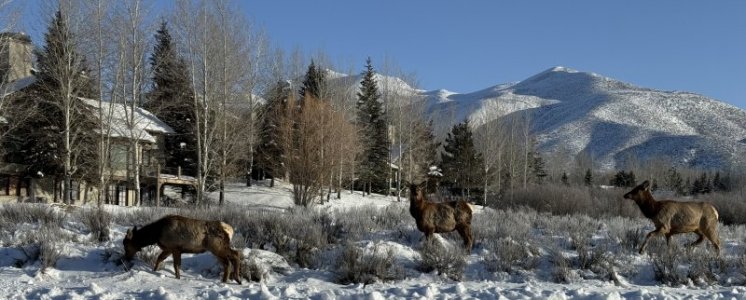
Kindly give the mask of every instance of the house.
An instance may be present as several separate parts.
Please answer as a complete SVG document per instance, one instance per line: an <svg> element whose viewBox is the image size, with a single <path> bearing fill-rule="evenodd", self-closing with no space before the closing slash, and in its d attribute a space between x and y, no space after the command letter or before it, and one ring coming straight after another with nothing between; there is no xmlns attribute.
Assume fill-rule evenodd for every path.
<svg viewBox="0 0 746 300"><path fill-rule="evenodd" d="M120 205L139 205L143 203L135 203L135 175L139 179L142 201L158 203L163 185L193 186L197 183L195 178L181 175L179 170L161 170L159 166L164 165L165 153L163 148L165 135L173 134L174 130L150 112L138 107L133 108L121 103L113 103L92 99L78 98L85 103L103 123L104 130L109 142L109 162L103 175L108 183L105 191L98 191L98 182L72 182L72 201L79 204L95 201L102 192L105 203ZM32 71L32 47L30 38L26 34L14 33L0 33L0 77L5 84L0 84L0 100L4 100L16 93L21 92L36 81ZM0 165L0 201L22 201L55 202L62 200L62 182L43 176L28 176L27 166L2 161ZM134 175L135 160L140 167L140 174ZM135 153L135 159L127 158ZM0 119L0 124L8 123Z"/></svg>

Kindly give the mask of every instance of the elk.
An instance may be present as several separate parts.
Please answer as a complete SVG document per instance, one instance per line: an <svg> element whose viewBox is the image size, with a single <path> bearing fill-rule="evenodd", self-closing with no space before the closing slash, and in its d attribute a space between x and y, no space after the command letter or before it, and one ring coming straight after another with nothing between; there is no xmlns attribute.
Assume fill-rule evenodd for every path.
<svg viewBox="0 0 746 300"><path fill-rule="evenodd" d="M410 186L410 213L415 219L418 230L424 233L427 240L431 240L433 233L445 233L454 231L458 232L464 241L464 245L467 251L471 251L473 242L471 229L472 209L470 204L462 200L439 203L428 202L424 196L423 190L418 186L414 184Z"/></svg>
<svg viewBox="0 0 746 300"><path fill-rule="evenodd" d="M240 273L241 256L239 252L230 248L230 241L233 235L233 228L228 224L218 221L209 221L194 219L176 215L168 215L139 229L135 227L128 230L123 242L125 253L124 259L131 261L135 254L146 246L157 244L162 251L157 258L153 271L157 272L161 264L169 255L173 255L175 277L180 280L181 253L202 253L208 250L217 257L225 270L221 282L226 282L230 278L241 284Z"/></svg>
<svg viewBox="0 0 746 300"><path fill-rule="evenodd" d="M639 251L640 255L643 253L649 239L655 235L665 236L667 243L670 243L670 239L672 235L684 233L695 233L700 237L689 246L695 246L701 244L705 237L711 242L715 249L718 256L720 255L720 241L717 230L719 214L713 205L705 202L683 202L668 200L656 201L649 190L650 184L647 180L640 185L636 187L624 195L623 198L633 200L638 205L644 216L652 221L656 229L648 233Z"/></svg>

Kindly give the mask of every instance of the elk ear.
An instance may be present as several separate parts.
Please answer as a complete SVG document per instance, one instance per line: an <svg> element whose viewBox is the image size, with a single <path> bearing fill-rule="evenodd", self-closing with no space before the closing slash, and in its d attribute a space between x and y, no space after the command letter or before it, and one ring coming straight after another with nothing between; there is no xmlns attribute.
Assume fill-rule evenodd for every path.
<svg viewBox="0 0 746 300"><path fill-rule="evenodd" d="M131 239L133 235L133 229L128 229L126 234L125 239Z"/></svg>
<svg viewBox="0 0 746 300"><path fill-rule="evenodd" d="M642 184L643 189L647 191L648 189L649 191L650 184L648 180L645 180Z"/></svg>

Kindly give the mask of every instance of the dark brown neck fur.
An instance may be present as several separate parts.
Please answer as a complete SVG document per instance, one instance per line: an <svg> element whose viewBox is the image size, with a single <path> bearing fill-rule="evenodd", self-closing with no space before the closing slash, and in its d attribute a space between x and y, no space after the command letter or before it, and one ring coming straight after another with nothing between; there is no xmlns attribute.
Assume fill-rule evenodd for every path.
<svg viewBox="0 0 746 300"><path fill-rule="evenodd" d="M642 191L642 197L635 197L634 201L635 201L638 206L641 210L644 216L651 219L657 215L659 208L658 202L653 198L652 194L648 191Z"/></svg>

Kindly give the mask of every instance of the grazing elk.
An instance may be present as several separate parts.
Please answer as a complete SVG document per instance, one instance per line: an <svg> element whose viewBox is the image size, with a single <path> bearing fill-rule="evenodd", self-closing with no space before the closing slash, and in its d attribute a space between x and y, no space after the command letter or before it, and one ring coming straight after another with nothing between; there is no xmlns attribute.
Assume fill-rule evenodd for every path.
<svg viewBox="0 0 746 300"><path fill-rule="evenodd" d="M228 224L218 221L208 221L188 218L176 215L168 215L139 229L135 227L128 230L123 242L126 260L131 261L135 254L145 246L157 244L162 251L157 259L153 270L157 272L162 262L172 254L176 279L180 279L181 253L202 253L206 251L213 253L224 267L223 282L227 282L229 277L241 285L240 272L241 256L239 252L230 248L230 243L233 233L233 228Z"/></svg>
<svg viewBox="0 0 746 300"><path fill-rule="evenodd" d="M418 230L424 233L427 240L431 240L433 233L444 233L456 230L464 240L464 245L467 251L471 251L473 242L471 229L472 209L470 204L462 200L439 203L434 203L426 201L424 194L421 188L414 184L410 186L410 213L415 219Z"/></svg>
<svg viewBox="0 0 746 300"><path fill-rule="evenodd" d="M649 189L650 184L647 180L624 195L624 199L632 199L639 207L644 215L654 223L656 229L647 235L639 251L642 255L649 239L655 234L665 236L667 243L670 243L670 239L672 235L684 233L695 233L700 237L689 246L695 246L703 242L705 237L712 243L719 257L720 251L720 241L717 230L719 214L712 204L704 202L681 202L669 200L657 201L654 199Z"/></svg>

